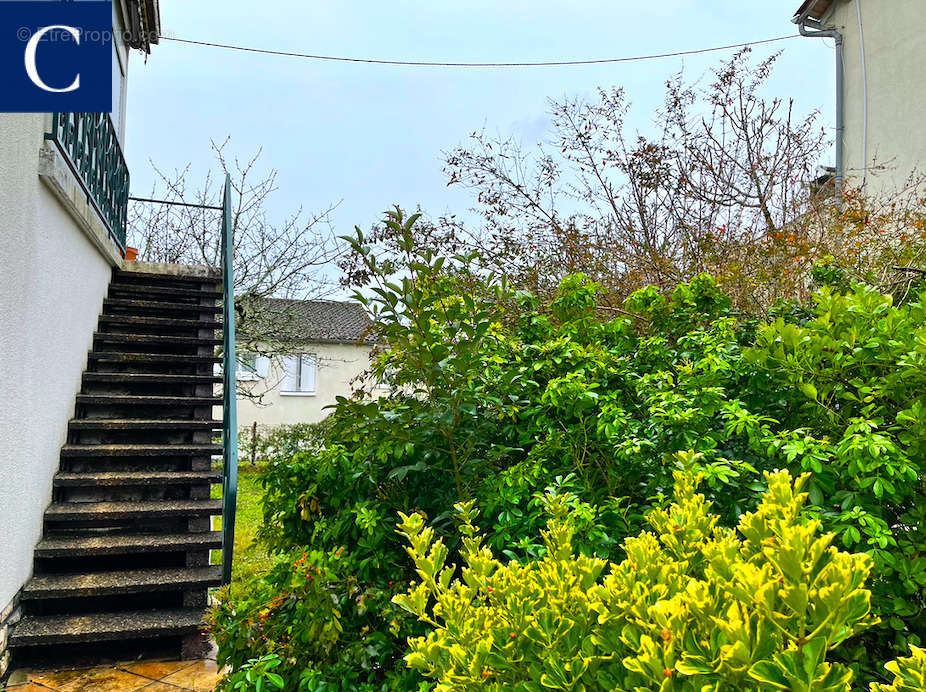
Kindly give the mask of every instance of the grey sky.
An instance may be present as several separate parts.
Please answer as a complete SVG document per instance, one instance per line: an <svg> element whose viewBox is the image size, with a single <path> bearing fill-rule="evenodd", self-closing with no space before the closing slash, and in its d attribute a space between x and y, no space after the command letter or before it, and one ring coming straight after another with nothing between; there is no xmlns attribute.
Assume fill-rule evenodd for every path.
<svg viewBox="0 0 926 692"><path fill-rule="evenodd" d="M239 53L162 41L145 64L135 54L130 71L126 146L135 194L148 194L153 179L148 159L169 170L193 162L193 176L202 176L213 163L208 140L231 137L231 152L243 157L263 146L262 166L278 169L280 189L273 199L271 215L282 216L301 205L311 211L343 199L333 218L341 235L357 224L368 228L390 204L421 205L428 213L462 212L472 204L468 192L446 187L441 154L484 126L490 133L519 136L526 145L542 138L547 130L546 101L549 97L592 94L597 86L623 85L634 104L630 124L643 131L662 98L664 81L680 69L697 78L732 52L601 66L493 70L397 67L332 63ZM163 31L168 36L293 51L379 58L468 61L527 61L616 57L709 47L797 33L789 20L799 1L725 0L581 0L569 3L546 0L466 1L459 2L396 0L388 3L352 0L264 0L260 3L222 0L161 0ZM833 49L830 41L799 38L755 49L757 57L784 50L770 87L775 95L794 98L801 113L820 108L827 128L833 121Z"/></svg>

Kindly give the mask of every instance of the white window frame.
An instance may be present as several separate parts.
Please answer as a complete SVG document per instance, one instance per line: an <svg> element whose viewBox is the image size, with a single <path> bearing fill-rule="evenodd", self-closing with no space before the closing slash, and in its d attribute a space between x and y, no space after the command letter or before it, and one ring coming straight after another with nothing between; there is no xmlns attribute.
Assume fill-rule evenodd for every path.
<svg viewBox="0 0 926 692"><path fill-rule="evenodd" d="M280 396L317 396L318 362L317 354L311 353L297 353L283 359L282 364L283 375L280 386ZM293 379L297 380L299 389L293 389L289 382ZM306 367L311 367L311 380L308 373L304 372ZM295 375L291 375L289 369L296 365Z"/></svg>
<svg viewBox="0 0 926 692"><path fill-rule="evenodd" d="M113 79L119 77L118 92L118 104L112 104L118 107L118 113L115 109L111 113L111 118L115 125L120 146L125 146L125 123L127 107L127 82L129 50L124 41L124 26L123 22L124 10L121 2L113 2L113 50L114 54L113 69ZM119 75L115 74L115 66L118 65ZM118 86L114 84L114 89Z"/></svg>
<svg viewBox="0 0 926 692"><path fill-rule="evenodd" d="M394 374L391 369L387 369L382 374L375 382L375 390L391 391L393 388L393 382Z"/></svg>
<svg viewBox="0 0 926 692"><path fill-rule="evenodd" d="M236 381L258 381L257 366L258 355L255 353L246 352L237 354L236 373Z"/></svg>
<svg viewBox="0 0 926 692"><path fill-rule="evenodd" d="M237 355L236 372L236 381L257 381L263 379L268 376L269 364L269 359L256 353L250 352L239 352Z"/></svg>

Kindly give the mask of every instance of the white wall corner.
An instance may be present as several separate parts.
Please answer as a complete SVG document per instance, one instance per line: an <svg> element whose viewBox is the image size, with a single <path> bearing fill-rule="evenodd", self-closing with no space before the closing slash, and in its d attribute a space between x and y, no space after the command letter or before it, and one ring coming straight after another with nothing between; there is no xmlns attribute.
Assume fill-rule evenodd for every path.
<svg viewBox="0 0 926 692"><path fill-rule="evenodd" d="M87 201L87 196L64 158L53 143L45 141L39 152L39 178L52 191L94 246L111 266L122 266L122 252L111 238L108 230L91 204Z"/></svg>
<svg viewBox="0 0 926 692"><path fill-rule="evenodd" d="M21 614L19 606L21 592L18 592L4 609L0 613L0 680L4 677L9 670L9 666L11 658L10 651L8 650L9 634L10 627L19 621Z"/></svg>

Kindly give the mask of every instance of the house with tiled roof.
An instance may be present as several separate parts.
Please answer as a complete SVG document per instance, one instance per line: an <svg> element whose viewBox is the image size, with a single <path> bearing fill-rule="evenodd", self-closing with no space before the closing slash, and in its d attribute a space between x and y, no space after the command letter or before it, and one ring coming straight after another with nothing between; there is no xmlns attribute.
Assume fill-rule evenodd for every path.
<svg viewBox="0 0 926 692"><path fill-rule="evenodd" d="M904 190L913 178L926 173L926 135L919 126L926 104L922 66L926 51L923 35L926 30L926 8L921 0L803 0L796 9L792 20L804 36L825 39L834 47L835 68L825 65L821 69L835 69L836 150L835 173L837 185L844 180L848 187L863 187L869 195L894 195Z"/></svg>
<svg viewBox="0 0 926 692"><path fill-rule="evenodd" d="M262 427L289 424L318 422L327 416L339 396L347 397L360 387L373 396L385 390L366 377L374 344L372 323L361 304L349 301L265 299L260 302L261 322L277 325L286 345L281 353L279 345L267 350L244 330L239 340L238 401L238 422L240 428Z"/></svg>

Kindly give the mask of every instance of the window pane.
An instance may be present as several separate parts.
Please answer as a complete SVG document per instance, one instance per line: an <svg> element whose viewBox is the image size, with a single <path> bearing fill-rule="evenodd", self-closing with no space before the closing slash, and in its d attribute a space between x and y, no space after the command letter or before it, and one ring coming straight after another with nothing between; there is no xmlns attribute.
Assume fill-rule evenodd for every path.
<svg viewBox="0 0 926 692"><path fill-rule="evenodd" d="M300 390L304 392L314 392L316 387L316 378L317 360L315 354L304 354L301 359Z"/></svg>
<svg viewBox="0 0 926 692"><path fill-rule="evenodd" d="M256 366L257 356L253 353L242 353L239 357L239 371L245 373L252 374L256 372Z"/></svg>
<svg viewBox="0 0 926 692"><path fill-rule="evenodd" d="M282 391L299 391L300 375L299 376L300 364L300 358L296 356L288 356L283 361L283 365L284 373L282 383Z"/></svg>
<svg viewBox="0 0 926 692"><path fill-rule="evenodd" d="M255 378L257 356L253 353L245 352L237 353L237 362L236 377L240 380L251 380Z"/></svg>

